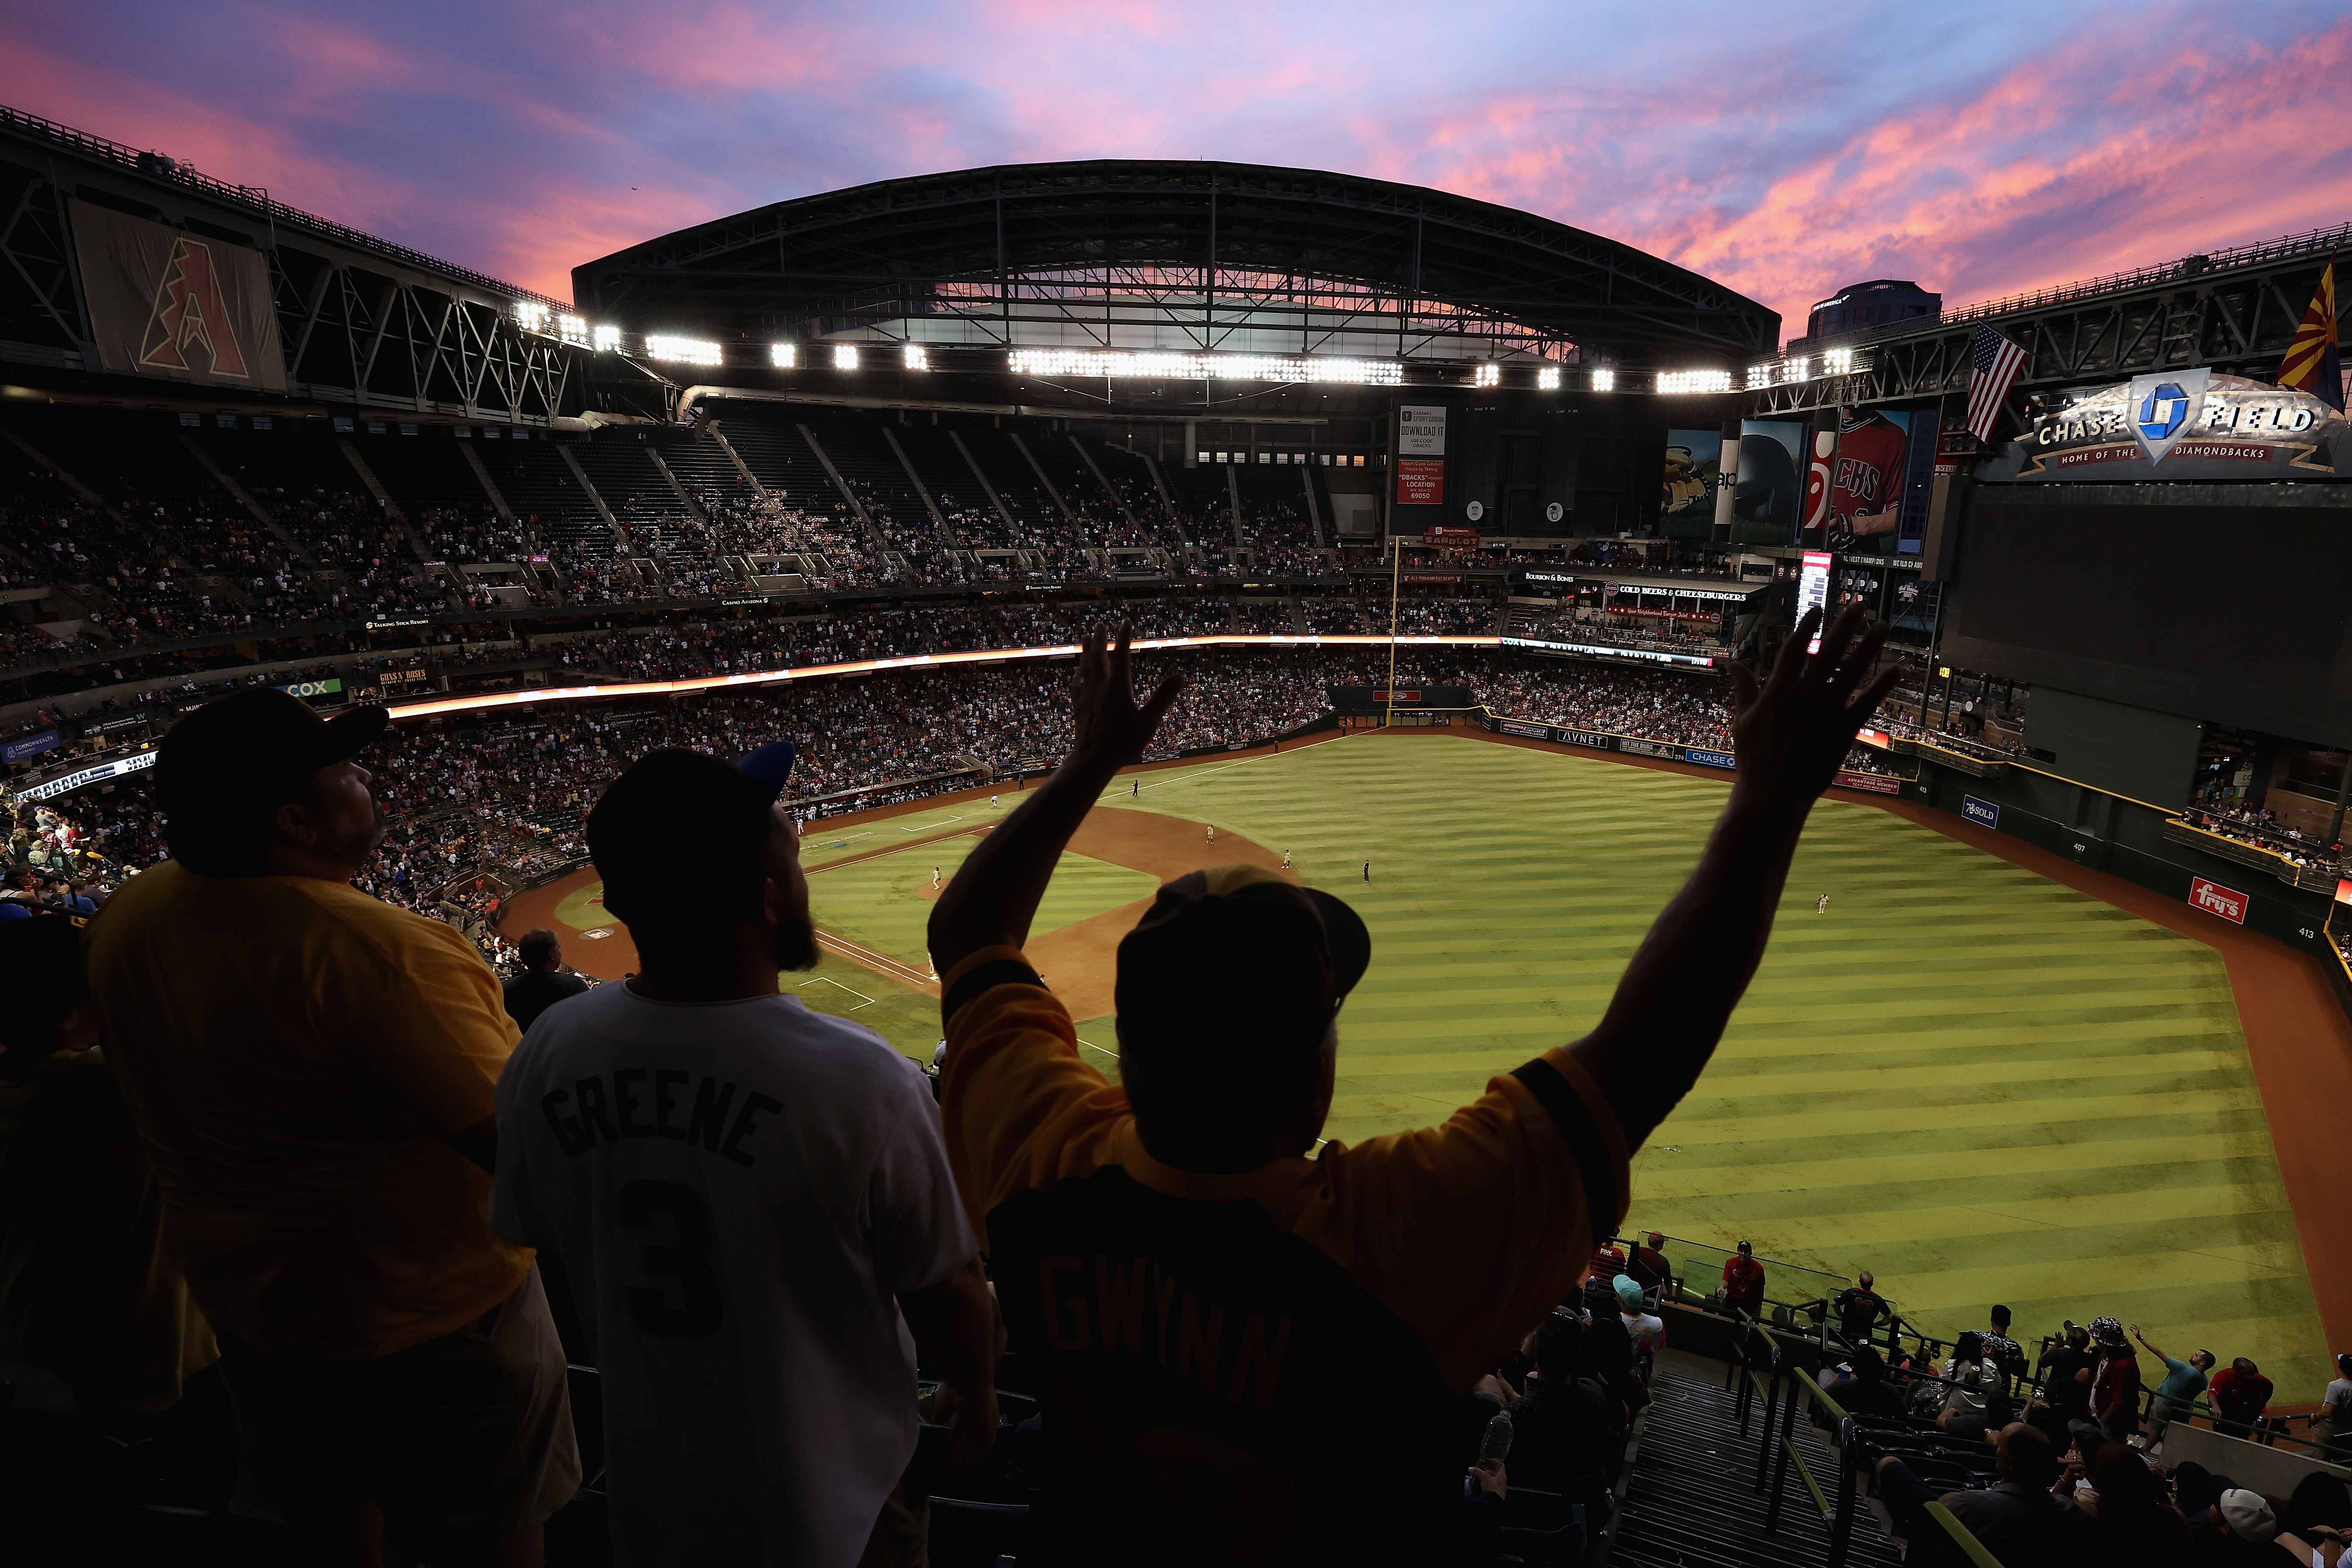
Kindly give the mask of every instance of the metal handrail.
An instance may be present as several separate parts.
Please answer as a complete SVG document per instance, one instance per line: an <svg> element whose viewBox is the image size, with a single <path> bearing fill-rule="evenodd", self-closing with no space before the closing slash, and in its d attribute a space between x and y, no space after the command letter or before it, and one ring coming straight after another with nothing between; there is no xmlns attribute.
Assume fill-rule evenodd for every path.
<svg viewBox="0 0 2352 1568"><path fill-rule="evenodd" d="M1794 1441L1794 1422L1798 1401L1794 1386L1784 1405L1775 1468L1769 1489L1765 1527L1768 1533L1777 1531L1780 1507L1790 1465L1792 1460L1824 1521L1834 1521L1835 1510L1826 1499ZM1843 1415L1801 1367L1792 1365L1787 1369L1791 1377L1801 1380L1821 1402L1843 1419Z"/></svg>
<svg viewBox="0 0 2352 1568"><path fill-rule="evenodd" d="M2000 1563L1949 1510L1941 1501L1932 1500L1924 1505L1924 1512L1943 1528L1950 1538L1978 1568L2003 1568Z"/></svg>
<svg viewBox="0 0 2352 1568"><path fill-rule="evenodd" d="M1797 1451L1791 1437L1784 1435L1780 1441L1784 1458L1780 1474L1785 1479L1787 1459L1793 1459L1801 1478L1809 1490L1822 1519L1826 1521L1833 1518L1833 1510L1801 1455ZM1771 1504L1768 1510L1767 1531L1774 1531L1779 1501L1779 1489L1776 1485Z"/></svg>
<svg viewBox="0 0 2352 1568"><path fill-rule="evenodd" d="M1802 1381L1812 1395L1830 1414L1833 1423L1843 1425L1848 1418L1848 1414L1829 1395L1815 1378L1801 1367L1791 1366L1790 1371L1793 1375Z"/></svg>

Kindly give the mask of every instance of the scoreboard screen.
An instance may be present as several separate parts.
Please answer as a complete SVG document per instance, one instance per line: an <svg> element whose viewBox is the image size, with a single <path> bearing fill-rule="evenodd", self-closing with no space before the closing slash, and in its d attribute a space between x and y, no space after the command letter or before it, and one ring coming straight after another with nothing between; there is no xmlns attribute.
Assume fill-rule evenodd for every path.
<svg viewBox="0 0 2352 1568"><path fill-rule="evenodd" d="M1831 552L1808 551L1804 553L1798 584L1795 617L1800 623L1810 611L1822 610L1825 629L1830 578L1834 557ZM1817 629L1807 647L1808 654L1818 654L1822 647L1821 627Z"/></svg>

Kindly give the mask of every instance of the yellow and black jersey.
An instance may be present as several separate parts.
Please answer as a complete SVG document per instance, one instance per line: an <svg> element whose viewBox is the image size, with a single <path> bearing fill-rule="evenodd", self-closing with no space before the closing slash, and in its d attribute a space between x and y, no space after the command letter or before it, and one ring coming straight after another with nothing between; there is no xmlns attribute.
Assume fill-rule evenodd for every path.
<svg viewBox="0 0 2352 1568"><path fill-rule="evenodd" d="M1068 1015L1014 949L977 952L943 977L948 1045L942 1097L950 1160L991 1264L1014 1350L1044 1365L1052 1495L1035 1518L1039 1558L1253 1562L1417 1556L1437 1544L1461 1508L1461 1435L1454 1402L1576 1287L1598 1237L1613 1233L1626 1203L1628 1148L1616 1119L1585 1072L1559 1047L1500 1078L1444 1124L1230 1174L1199 1174L1161 1164L1144 1148L1124 1093L1082 1060Z"/></svg>

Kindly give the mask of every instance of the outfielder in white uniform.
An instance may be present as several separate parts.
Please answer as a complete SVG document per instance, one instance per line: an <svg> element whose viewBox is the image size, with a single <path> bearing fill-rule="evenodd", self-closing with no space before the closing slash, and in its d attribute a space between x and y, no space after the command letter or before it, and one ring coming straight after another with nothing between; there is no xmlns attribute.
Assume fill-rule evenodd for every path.
<svg viewBox="0 0 2352 1568"><path fill-rule="evenodd" d="M602 1380L614 1557L622 1565L786 1564L853 1568L917 1446L915 1328L955 1407L959 1458L981 1458L994 1436L990 1301L943 1147L935 1101L919 1068L866 1027L811 1012L775 987L778 968L807 968L817 957L793 839L772 805L791 756L765 747L736 769L702 752L658 752L639 760L604 796L587 824L608 907L631 926L642 973L548 1009L512 1054L498 1084L499 1142L490 1217L501 1234L561 1258ZM681 812L700 826L700 863L681 884L669 826Z"/></svg>

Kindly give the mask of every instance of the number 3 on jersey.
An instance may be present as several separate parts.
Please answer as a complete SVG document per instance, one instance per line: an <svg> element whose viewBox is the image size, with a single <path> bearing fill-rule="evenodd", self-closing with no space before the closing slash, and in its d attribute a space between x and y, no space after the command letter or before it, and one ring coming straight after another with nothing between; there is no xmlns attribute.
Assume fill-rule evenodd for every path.
<svg viewBox="0 0 2352 1568"><path fill-rule="evenodd" d="M625 1294L635 1326L650 1336L674 1340L704 1337L718 1331L725 1318L721 1286L711 1264L712 1235L708 1206L700 1191L677 1182L638 1180L623 1186L618 1194L619 1221L628 1231L654 1233L640 1247L641 1273L668 1283L654 1286L630 1286Z"/></svg>

